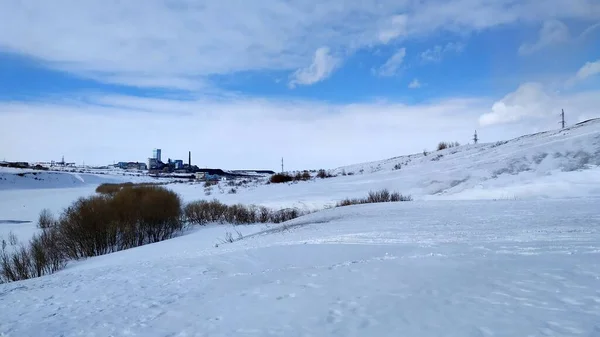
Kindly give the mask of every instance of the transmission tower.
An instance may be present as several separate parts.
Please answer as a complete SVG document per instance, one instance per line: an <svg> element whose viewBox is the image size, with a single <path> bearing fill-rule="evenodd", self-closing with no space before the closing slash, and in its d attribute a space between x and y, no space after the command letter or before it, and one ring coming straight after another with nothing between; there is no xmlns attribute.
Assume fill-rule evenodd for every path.
<svg viewBox="0 0 600 337"><path fill-rule="evenodd" d="M478 137L476 129L473 137L474 144L477 144L478 141Z"/></svg>
<svg viewBox="0 0 600 337"><path fill-rule="evenodd" d="M284 161L282 156L281 163L281 173L285 172L284 171Z"/></svg>
<svg viewBox="0 0 600 337"><path fill-rule="evenodd" d="M561 123L563 130L565 127L565 118L564 109L562 109L561 116L561 122L558 123Z"/></svg>

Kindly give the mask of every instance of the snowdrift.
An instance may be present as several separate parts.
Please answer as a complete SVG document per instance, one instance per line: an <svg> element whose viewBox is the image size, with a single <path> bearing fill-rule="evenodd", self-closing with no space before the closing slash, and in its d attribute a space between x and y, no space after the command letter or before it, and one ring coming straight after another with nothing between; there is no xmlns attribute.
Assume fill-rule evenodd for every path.
<svg viewBox="0 0 600 337"><path fill-rule="evenodd" d="M231 227L225 226L204 228L188 235L162 242L83 261L55 274L36 279L0 285L0 335L6 336L126 336L510 336L596 336L600 331L600 296L598 292L600 240L598 212L594 207L600 200L572 200L421 202L351 206L319 212L267 230L259 226L238 227L247 238L215 247Z"/></svg>

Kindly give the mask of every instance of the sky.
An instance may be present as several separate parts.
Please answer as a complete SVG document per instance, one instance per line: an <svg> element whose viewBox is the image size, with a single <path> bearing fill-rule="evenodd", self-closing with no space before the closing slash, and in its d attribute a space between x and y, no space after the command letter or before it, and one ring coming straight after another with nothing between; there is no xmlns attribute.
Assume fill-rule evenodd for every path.
<svg viewBox="0 0 600 337"><path fill-rule="evenodd" d="M560 112L564 108L567 126L600 115L600 3L596 0L374 0L370 1L266 0L144 0L117 1L95 0L0 0L0 160L37 162L59 160L98 166L120 161L147 161L154 148L162 148L163 158L184 159L191 150L195 166L229 169L279 169L282 156L288 170L331 168L434 149L439 141L470 142L476 129L481 142L491 142L560 127Z"/></svg>

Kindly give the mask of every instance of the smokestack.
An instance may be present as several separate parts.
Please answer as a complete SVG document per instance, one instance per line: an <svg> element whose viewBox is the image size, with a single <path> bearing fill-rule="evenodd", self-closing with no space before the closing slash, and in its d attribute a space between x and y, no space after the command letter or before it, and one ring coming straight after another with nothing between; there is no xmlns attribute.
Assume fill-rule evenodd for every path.
<svg viewBox="0 0 600 337"><path fill-rule="evenodd" d="M192 166L191 161L191 151L189 151L189 166L191 167Z"/></svg>

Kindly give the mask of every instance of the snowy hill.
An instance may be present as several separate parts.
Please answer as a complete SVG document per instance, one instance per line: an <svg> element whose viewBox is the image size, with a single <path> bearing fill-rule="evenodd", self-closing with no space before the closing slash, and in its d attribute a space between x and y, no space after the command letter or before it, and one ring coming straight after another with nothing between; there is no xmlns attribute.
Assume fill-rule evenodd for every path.
<svg viewBox="0 0 600 337"><path fill-rule="evenodd" d="M426 155L418 154L393 158L376 162L353 165L336 169L336 173L358 174L381 173L377 176L389 180L393 184L393 180L403 180L400 176L410 177L412 184L402 181L418 195L453 195L457 198L479 199L486 196L482 189L488 190L491 198L500 197L493 190L504 188L509 195L511 191L518 197L536 196L551 196L553 191L543 191L549 187L555 187L559 197L572 194L577 195L600 195L598 171L600 164L600 119L594 119L564 129L523 136L509 141L464 146L431 152ZM562 185L549 186L553 181L557 183L561 181L578 183L585 182L595 184L584 191L567 191L561 190ZM400 167L397 173L392 174L394 167ZM528 191L518 187L528 187ZM576 174L564 174L576 171Z"/></svg>
<svg viewBox="0 0 600 337"><path fill-rule="evenodd" d="M283 227L239 226L239 230L248 236L240 241L214 246L231 228L226 226L203 228L186 236L80 262L56 274L36 279L0 285L1 336L199 336L588 336L598 336L600 332L600 228L599 199L573 200L509 201L416 202L353 206L325 211L294 220Z"/></svg>
<svg viewBox="0 0 600 337"><path fill-rule="evenodd" d="M240 189L234 195L214 193L205 197L203 186L176 185L171 187L178 192L187 200L215 197L227 203L261 204L272 207L296 207L313 210L321 209L347 197L362 197L371 190L388 189L411 195L417 200L434 200L529 199L600 196L600 119L595 119L562 130L550 131L521 137L507 141L463 146L432 152L426 155L418 154L397 157L376 162L353 165L331 170L337 177L305 182L256 186L249 189Z"/></svg>

